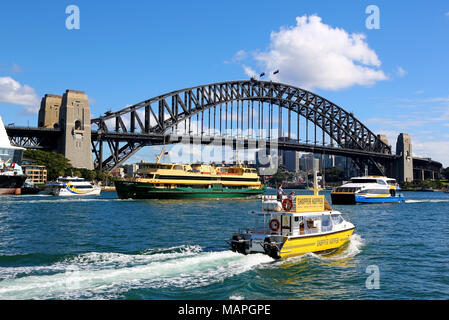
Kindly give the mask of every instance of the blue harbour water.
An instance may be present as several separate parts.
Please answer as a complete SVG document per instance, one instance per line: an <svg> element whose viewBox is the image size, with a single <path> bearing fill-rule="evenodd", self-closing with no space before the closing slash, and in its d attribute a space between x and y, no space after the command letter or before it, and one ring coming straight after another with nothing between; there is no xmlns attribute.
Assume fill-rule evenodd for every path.
<svg viewBox="0 0 449 320"><path fill-rule="evenodd" d="M357 227L349 245L329 257L312 254L280 261L260 254L245 256L229 251L224 239L228 238L239 228L252 226L254 218L248 212L260 208L260 200L155 200L147 201L119 200L115 192L103 192L100 197L80 198L66 198L46 196L4 196L0 198L0 299L449 299L449 193L405 193L407 203L333 206ZM372 288L370 280L369 265L379 269L378 289Z"/></svg>

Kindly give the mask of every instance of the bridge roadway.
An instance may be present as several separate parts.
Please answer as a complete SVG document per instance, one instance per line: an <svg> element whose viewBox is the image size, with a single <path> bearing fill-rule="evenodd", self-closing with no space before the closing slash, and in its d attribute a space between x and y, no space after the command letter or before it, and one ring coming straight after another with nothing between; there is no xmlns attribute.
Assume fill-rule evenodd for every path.
<svg viewBox="0 0 449 320"><path fill-rule="evenodd" d="M238 143L241 148L248 149L257 149L261 147L271 148L271 146L278 149L344 156L373 157L394 160L399 156L388 154L382 154L368 151L337 147L328 145L301 143L297 141L290 139L264 140L218 136L209 136L205 135L201 136L174 135L152 134L105 132L92 131L92 141L112 141L116 142L135 141L144 142L148 145L163 145L165 140L166 144L181 143L194 143L222 145L231 145L235 150ZM13 144L17 145L26 146L30 148L44 148L49 149L57 144L57 140L62 133L61 129L58 129L6 126L6 131L11 138Z"/></svg>
<svg viewBox="0 0 449 320"><path fill-rule="evenodd" d="M275 140L265 140L236 138L223 136L209 136L205 135L201 136L176 135L150 134L144 134L127 132L125 133L91 131L92 141L114 141L118 142L133 141L140 141L145 142L149 145L161 145L165 142L169 144L178 143L189 143L214 144L224 146L228 144L236 148L237 142L242 147L246 149L255 149L266 146L268 149L271 145L281 150L288 150L305 152L320 153L343 156L351 155L365 157L373 156L393 160L399 156L388 154L382 154L375 152L338 147L327 145L301 143L292 139L288 140L287 138ZM6 130L15 145L27 145L23 142L29 141L29 148L43 148L47 143L51 146L57 142L56 140L63 132L59 129L7 126ZM35 139L45 139L45 141L38 141Z"/></svg>
<svg viewBox="0 0 449 320"><path fill-rule="evenodd" d="M238 144L239 148L248 149L266 148L268 149L272 147L281 150L288 150L342 156L357 158L367 158L374 157L382 160L386 162L391 162L398 158L398 155L380 153L354 149L338 147L326 145L302 143L295 140L289 140L285 138L272 141L252 139L233 138L224 136L196 136L174 135L152 134L145 134L126 132L105 132L91 131L92 142L125 142L133 141L144 142L147 146L156 145L182 143L200 143L206 145L210 144L226 146L224 145L232 146L235 150ZM34 149L43 149L57 151L58 139L62 135L62 130L56 129L29 127L6 126L7 133L10 138L13 145L22 146ZM430 177L434 176L433 172L438 172L442 166L439 162L426 158L413 157L414 165L414 169L418 176L424 177L425 172Z"/></svg>

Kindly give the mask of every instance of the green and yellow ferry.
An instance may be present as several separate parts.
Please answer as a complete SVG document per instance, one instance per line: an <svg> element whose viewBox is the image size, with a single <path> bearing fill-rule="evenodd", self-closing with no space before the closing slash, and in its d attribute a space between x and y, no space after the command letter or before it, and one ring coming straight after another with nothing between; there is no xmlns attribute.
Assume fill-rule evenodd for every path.
<svg viewBox="0 0 449 320"><path fill-rule="evenodd" d="M116 191L120 199L175 199L198 198L225 198L254 197L259 195L265 193L267 187L262 184L256 169L243 166L238 160L236 166L220 166L200 164L181 164L159 163L164 151L157 158L156 163L140 163L136 178L115 181Z"/></svg>

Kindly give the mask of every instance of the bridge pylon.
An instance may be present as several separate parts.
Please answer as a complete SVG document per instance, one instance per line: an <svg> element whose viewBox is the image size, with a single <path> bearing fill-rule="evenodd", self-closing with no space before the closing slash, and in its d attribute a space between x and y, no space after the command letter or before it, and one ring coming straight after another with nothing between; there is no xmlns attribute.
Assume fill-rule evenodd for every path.
<svg viewBox="0 0 449 320"><path fill-rule="evenodd" d="M62 96L50 94L46 94L42 99L38 117L38 128L50 128L59 129L59 115L62 102Z"/></svg>
<svg viewBox="0 0 449 320"><path fill-rule="evenodd" d="M85 168L90 170L94 169L91 145L91 127L90 108L88 102L88 97L83 91L67 90L62 97L62 102L59 114L59 126L63 132L58 145L58 152L64 155L71 163L74 168Z"/></svg>
<svg viewBox="0 0 449 320"><path fill-rule="evenodd" d="M403 182L409 182L413 181L413 164L412 149L412 145L410 136L406 133L400 133L397 140L396 149L396 154L400 157L396 161L396 177L398 181Z"/></svg>

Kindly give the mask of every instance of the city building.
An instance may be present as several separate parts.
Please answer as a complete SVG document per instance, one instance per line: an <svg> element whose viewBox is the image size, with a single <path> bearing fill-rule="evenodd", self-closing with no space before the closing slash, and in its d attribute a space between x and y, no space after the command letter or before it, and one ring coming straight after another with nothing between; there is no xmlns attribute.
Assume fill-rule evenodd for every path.
<svg viewBox="0 0 449 320"><path fill-rule="evenodd" d="M286 169L291 172L296 172L300 171L300 161L301 153L297 151L283 151L282 160L283 158L283 164Z"/></svg>
<svg viewBox="0 0 449 320"><path fill-rule="evenodd" d="M22 169L28 180L32 181L35 184L46 184L47 180L47 170L45 166L38 165L32 164L22 164Z"/></svg>
<svg viewBox="0 0 449 320"><path fill-rule="evenodd" d="M134 163L132 164L127 164L123 166L124 172L124 174L128 177L134 177L137 172L139 168L139 164L138 163Z"/></svg>
<svg viewBox="0 0 449 320"><path fill-rule="evenodd" d="M125 172L123 167L119 167L114 169L110 172L111 176L115 177L124 178L125 176Z"/></svg>

